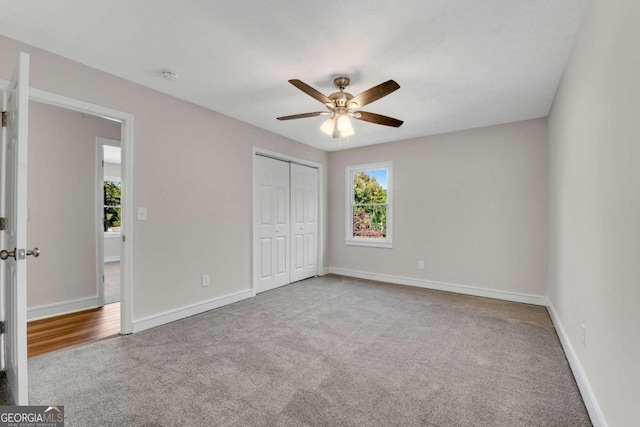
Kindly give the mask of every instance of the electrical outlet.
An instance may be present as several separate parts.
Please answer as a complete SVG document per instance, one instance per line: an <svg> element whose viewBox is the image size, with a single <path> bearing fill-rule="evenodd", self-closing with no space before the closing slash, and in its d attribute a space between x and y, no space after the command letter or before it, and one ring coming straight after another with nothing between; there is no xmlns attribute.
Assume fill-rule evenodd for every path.
<svg viewBox="0 0 640 427"><path fill-rule="evenodd" d="M584 347L586 343L586 327L585 325L581 325L580 336L580 341L582 346Z"/></svg>
<svg viewBox="0 0 640 427"><path fill-rule="evenodd" d="M419 269L423 269L425 268L425 264L423 260L419 260L418 263L418 267Z"/></svg>
<svg viewBox="0 0 640 427"><path fill-rule="evenodd" d="M210 275L202 275L201 278L201 286L204 287L208 287L210 283L209 276Z"/></svg>

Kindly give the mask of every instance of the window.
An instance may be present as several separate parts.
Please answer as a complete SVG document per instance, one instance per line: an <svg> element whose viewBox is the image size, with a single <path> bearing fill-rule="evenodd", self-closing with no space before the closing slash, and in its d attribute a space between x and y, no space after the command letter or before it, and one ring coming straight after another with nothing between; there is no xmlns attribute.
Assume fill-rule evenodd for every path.
<svg viewBox="0 0 640 427"><path fill-rule="evenodd" d="M121 182L119 178L104 177L103 186L103 206L104 210L103 219L103 225L105 234L120 233L121 219Z"/></svg>
<svg viewBox="0 0 640 427"><path fill-rule="evenodd" d="M355 245L392 248L392 165L390 161L381 163L352 166L346 168L346 244Z"/></svg>

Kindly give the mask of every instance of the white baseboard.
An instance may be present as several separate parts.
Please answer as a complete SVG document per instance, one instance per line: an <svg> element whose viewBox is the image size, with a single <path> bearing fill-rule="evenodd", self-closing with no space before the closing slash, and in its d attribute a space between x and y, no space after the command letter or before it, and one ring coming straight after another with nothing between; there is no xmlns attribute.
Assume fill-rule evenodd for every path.
<svg viewBox="0 0 640 427"><path fill-rule="evenodd" d="M40 306L27 309L27 320L30 321L61 315L98 307L100 305L97 296L84 298Z"/></svg>
<svg viewBox="0 0 640 427"><path fill-rule="evenodd" d="M330 273L329 268L319 268L318 272L318 276L322 276L326 275Z"/></svg>
<svg viewBox="0 0 640 427"><path fill-rule="evenodd" d="M331 267L327 269L329 273L351 277L418 287L483 297L542 306L547 306L548 301L546 297L537 295L514 293L505 291L488 289L478 287L440 282L373 273Z"/></svg>
<svg viewBox="0 0 640 427"><path fill-rule="evenodd" d="M118 254L117 256L104 257L104 263L116 262L120 262L121 258Z"/></svg>
<svg viewBox="0 0 640 427"><path fill-rule="evenodd" d="M159 326L185 318L227 305L247 299L255 296L254 289L248 289L235 293L177 309L172 310L162 313L133 321L133 331L134 333Z"/></svg>
<svg viewBox="0 0 640 427"><path fill-rule="evenodd" d="M554 308L550 300L547 307L564 351L574 376L592 422L595 427L607 427L606 421L598 403L579 359Z"/></svg>

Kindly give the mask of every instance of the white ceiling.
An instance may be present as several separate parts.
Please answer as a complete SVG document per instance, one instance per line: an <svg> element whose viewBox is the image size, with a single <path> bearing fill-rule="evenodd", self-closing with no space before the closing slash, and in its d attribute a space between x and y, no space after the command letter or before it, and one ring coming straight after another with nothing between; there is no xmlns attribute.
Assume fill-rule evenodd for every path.
<svg viewBox="0 0 640 427"><path fill-rule="evenodd" d="M296 77L326 94L334 92L333 77L345 75L353 81L348 91L355 95L390 78L396 80L402 89L363 108L367 111L391 116L406 121L399 129L354 120L355 135L341 143L347 148L547 116L560 78L574 42L588 0L354 0L334 1L268 0L222 1L200 0L119 0L97 1L75 0L3 0L0 18L0 34L16 39L315 147L327 150L338 150L338 142L319 131L324 117L279 122L277 116L324 110L323 105L286 82ZM167 69L180 74L177 83L161 79L161 71Z"/></svg>

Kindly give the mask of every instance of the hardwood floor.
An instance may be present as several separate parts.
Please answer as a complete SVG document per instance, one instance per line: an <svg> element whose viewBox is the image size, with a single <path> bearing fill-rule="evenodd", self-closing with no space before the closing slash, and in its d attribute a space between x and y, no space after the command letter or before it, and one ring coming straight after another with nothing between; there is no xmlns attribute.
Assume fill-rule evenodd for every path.
<svg viewBox="0 0 640 427"><path fill-rule="evenodd" d="M28 322L27 329L28 358L73 345L104 338L120 333L120 303L113 303L99 308Z"/></svg>

